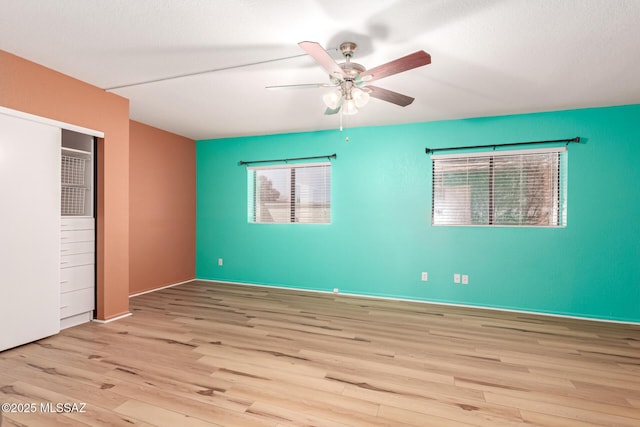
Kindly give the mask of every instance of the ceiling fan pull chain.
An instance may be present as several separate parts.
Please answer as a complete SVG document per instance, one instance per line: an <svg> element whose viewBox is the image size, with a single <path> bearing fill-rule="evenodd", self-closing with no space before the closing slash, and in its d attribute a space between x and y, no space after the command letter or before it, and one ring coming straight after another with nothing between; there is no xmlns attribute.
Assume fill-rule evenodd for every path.
<svg viewBox="0 0 640 427"><path fill-rule="evenodd" d="M339 113L340 117L340 132L343 132L343 115L342 108ZM348 134L345 138L345 142L349 142L349 137Z"/></svg>

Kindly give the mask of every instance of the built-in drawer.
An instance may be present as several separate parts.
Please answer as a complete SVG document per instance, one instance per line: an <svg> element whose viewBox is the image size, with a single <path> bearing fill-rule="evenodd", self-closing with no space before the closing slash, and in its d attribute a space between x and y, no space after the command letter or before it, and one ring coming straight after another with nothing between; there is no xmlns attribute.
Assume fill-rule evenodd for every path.
<svg viewBox="0 0 640 427"><path fill-rule="evenodd" d="M67 317L94 310L94 288L88 288L62 293L60 297L61 304L60 309L60 318L63 319Z"/></svg>
<svg viewBox="0 0 640 427"><path fill-rule="evenodd" d="M67 242L61 244L61 255L70 255L86 253L95 253L95 242L91 241L87 241L85 242L75 242L65 243Z"/></svg>
<svg viewBox="0 0 640 427"><path fill-rule="evenodd" d="M91 264L91 265L95 264L95 257L94 253L80 253L82 254L62 255L60 258L60 266L63 270L65 268Z"/></svg>
<svg viewBox="0 0 640 427"><path fill-rule="evenodd" d="M86 242L91 241L95 241L95 233L93 229L88 229L86 230L65 230L61 231L61 243Z"/></svg>
<svg viewBox="0 0 640 427"><path fill-rule="evenodd" d="M94 265L84 265L79 267L63 268L60 271L60 289L61 293L73 291L81 289L94 288L95 273L94 272Z"/></svg>
<svg viewBox="0 0 640 427"><path fill-rule="evenodd" d="M95 223L94 218L77 218L61 217L61 230L72 230L95 229Z"/></svg>

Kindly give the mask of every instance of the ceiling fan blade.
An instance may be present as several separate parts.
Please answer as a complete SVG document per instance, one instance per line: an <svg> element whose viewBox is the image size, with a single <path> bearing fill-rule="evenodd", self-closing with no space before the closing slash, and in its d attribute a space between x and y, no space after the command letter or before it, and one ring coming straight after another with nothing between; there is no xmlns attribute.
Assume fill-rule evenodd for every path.
<svg viewBox="0 0 640 427"><path fill-rule="evenodd" d="M367 85L366 87L370 92L370 96L385 101L404 107L410 105L414 100L414 98L389 90L374 86Z"/></svg>
<svg viewBox="0 0 640 427"><path fill-rule="evenodd" d="M326 83L312 83L308 84L302 84L280 85L266 86L265 88L270 90L289 89L299 89L320 88L324 88L339 87L339 85L332 84Z"/></svg>
<svg viewBox="0 0 640 427"><path fill-rule="evenodd" d="M334 109L330 109L332 108L327 107L324 113L326 115L332 115L337 114L340 110L341 106L338 107Z"/></svg>
<svg viewBox="0 0 640 427"><path fill-rule="evenodd" d="M373 81L392 75L396 74L429 64L431 63L431 58L429 54L422 50L414 53L370 69L360 74L360 78L365 81Z"/></svg>
<svg viewBox="0 0 640 427"><path fill-rule="evenodd" d="M307 41L302 42L298 43L301 48L314 58L316 62L329 72L330 75L339 78L345 77L345 72L319 43Z"/></svg>

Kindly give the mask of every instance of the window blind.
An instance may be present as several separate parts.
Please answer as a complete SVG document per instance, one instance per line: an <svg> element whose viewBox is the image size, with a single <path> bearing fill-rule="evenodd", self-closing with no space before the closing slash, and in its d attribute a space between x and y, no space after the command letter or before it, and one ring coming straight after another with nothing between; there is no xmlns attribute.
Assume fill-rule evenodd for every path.
<svg viewBox="0 0 640 427"><path fill-rule="evenodd" d="M433 155L433 184L432 225L485 225L508 226L542 226L557 227L566 225L566 155L566 146L548 149L505 151L443 155Z"/></svg>
<svg viewBox="0 0 640 427"><path fill-rule="evenodd" d="M253 167L247 167L248 177L248 219L250 223L329 223L331 206L331 165L328 161L320 163L303 163L292 165L284 165Z"/></svg>

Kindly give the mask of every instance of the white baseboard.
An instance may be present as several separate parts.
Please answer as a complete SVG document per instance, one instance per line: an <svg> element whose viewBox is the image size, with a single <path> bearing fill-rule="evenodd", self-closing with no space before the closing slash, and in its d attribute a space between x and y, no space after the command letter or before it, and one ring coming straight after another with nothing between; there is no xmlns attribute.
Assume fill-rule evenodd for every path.
<svg viewBox="0 0 640 427"><path fill-rule="evenodd" d="M132 316L132 314L133 313L129 312L119 316L105 320L93 319L92 322L103 324L105 324L110 323L115 321L120 320L127 317Z"/></svg>
<svg viewBox="0 0 640 427"><path fill-rule="evenodd" d="M471 305L433 301L429 301L414 299L389 297L348 293L305 289L293 287L236 282L218 280L200 279L194 279L194 281L226 284L244 286L251 286L307 292L338 295L379 300L400 301L445 306L468 308L483 310L489 310L522 314L545 316L550 317L609 323L630 325L639 326L640 322L625 321L588 317L584 317L542 312L519 310L496 307Z"/></svg>
<svg viewBox="0 0 640 427"><path fill-rule="evenodd" d="M144 291L129 295L129 299L130 298L150 293L164 289L170 288L173 287L192 282L193 281L198 280L196 279L191 279L186 281L185 281L168 285Z"/></svg>

